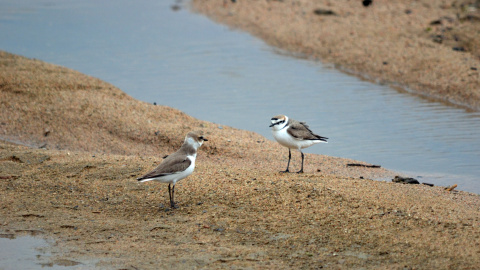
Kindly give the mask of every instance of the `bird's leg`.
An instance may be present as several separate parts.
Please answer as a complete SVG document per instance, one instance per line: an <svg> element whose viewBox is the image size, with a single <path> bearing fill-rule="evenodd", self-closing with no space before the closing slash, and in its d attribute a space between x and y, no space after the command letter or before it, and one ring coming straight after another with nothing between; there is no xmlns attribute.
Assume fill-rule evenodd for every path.
<svg viewBox="0 0 480 270"><path fill-rule="evenodd" d="M168 190L169 194L170 204L171 208L176 208L175 204L174 203L174 189L175 185L174 184L172 188L170 183L168 186Z"/></svg>
<svg viewBox="0 0 480 270"><path fill-rule="evenodd" d="M304 161L304 155L302 151L300 149L302 159L301 168L297 173L303 173Z"/></svg>
<svg viewBox="0 0 480 270"><path fill-rule="evenodd" d="M172 197L171 188L171 184L168 184L168 190L169 196L170 204L172 204Z"/></svg>
<svg viewBox="0 0 480 270"><path fill-rule="evenodd" d="M173 184L171 194L171 201L170 199L171 208L177 208L179 207L175 204L174 199L174 192L175 184Z"/></svg>
<svg viewBox="0 0 480 270"><path fill-rule="evenodd" d="M286 170L285 171L281 171L282 173L286 173L289 172L289 166L291 158L291 151L289 147L289 157Z"/></svg>

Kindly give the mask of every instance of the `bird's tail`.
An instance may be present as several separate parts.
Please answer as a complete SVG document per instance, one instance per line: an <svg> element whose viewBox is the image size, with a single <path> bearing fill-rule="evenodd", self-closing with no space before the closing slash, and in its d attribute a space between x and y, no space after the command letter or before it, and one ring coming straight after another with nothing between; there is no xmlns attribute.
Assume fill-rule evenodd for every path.
<svg viewBox="0 0 480 270"><path fill-rule="evenodd" d="M327 137L317 136L317 139L324 143L328 143L328 140L327 142L328 138Z"/></svg>
<svg viewBox="0 0 480 270"><path fill-rule="evenodd" d="M155 179L149 178L145 178L139 177L141 178L137 178L138 182L145 182L150 181Z"/></svg>

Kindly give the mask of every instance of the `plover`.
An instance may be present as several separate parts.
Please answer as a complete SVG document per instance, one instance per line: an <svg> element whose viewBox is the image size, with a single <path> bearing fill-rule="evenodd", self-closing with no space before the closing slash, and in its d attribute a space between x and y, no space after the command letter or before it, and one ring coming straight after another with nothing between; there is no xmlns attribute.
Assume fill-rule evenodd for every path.
<svg viewBox="0 0 480 270"><path fill-rule="evenodd" d="M277 115L279 116L274 116L271 120L272 133L276 141L289 149L289 157L286 170L281 172L289 172L289 166L291 158L291 149L296 149L300 151L302 159L301 169L296 173L303 173L304 155L301 149L306 148L318 143L327 143L328 138L317 135L312 132L309 127L305 122L301 122L291 119L284 115Z"/></svg>
<svg viewBox="0 0 480 270"><path fill-rule="evenodd" d="M197 150L207 139L198 133L194 132L189 132L186 136L183 144L180 149L176 152L167 156L160 165L150 172L136 179L140 182L144 182L154 180L169 184L168 189L170 201L170 206L173 208L177 208L174 201L174 190L176 182L187 177L188 176L193 173L197 154Z"/></svg>

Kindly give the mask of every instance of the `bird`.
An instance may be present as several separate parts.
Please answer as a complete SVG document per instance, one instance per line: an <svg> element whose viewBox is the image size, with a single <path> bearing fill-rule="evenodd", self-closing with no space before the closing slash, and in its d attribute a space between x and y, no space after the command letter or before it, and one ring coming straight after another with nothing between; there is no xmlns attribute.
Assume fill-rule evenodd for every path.
<svg viewBox="0 0 480 270"><path fill-rule="evenodd" d="M203 142L208 140L202 136L200 132L194 132L192 131L187 133L183 144L178 151L165 157L162 163L161 163L153 170L142 176L136 179L140 182L157 181L164 183L168 183L168 189L171 208L178 208L174 201L174 191L176 182L187 177L188 176L193 173L195 166L195 162L197 154L197 150L203 143Z"/></svg>
<svg viewBox="0 0 480 270"><path fill-rule="evenodd" d="M276 141L283 146L289 148L289 157L286 170L281 172L285 173L289 172L289 168L291 157L291 149L296 149L300 151L302 159L301 168L297 173L303 173L304 165L304 155L301 149L306 148L318 143L328 143L327 140L328 138L315 134L310 130L308 125L304 122L300 122L293 119L289 118L285 115L278 115L271 118L271 123L270 128L271 126L273 135Z"/></svg>

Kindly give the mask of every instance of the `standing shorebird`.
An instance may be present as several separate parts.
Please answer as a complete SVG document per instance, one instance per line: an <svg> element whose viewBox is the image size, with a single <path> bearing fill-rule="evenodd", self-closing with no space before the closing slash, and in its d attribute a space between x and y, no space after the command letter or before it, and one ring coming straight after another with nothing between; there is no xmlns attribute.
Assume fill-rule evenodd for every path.
<svg viewBox="0 0 480 270"><path fill-rule="evenodd" d="M150 172L136 179L140 182L144 182L154 180L169 184L168 189L170 201L170 206L173 208L177 208L174 202L174 190L176 182L192 174L194 170L197 150L207 139L195 132L189 132L186 136L183 144L178 151L166 157L160 165Z"/></svg>
<svg viewBox="0 0 480 270"><path fill-rule="evenodd" d="M270 127L272 127L272 131L273 135L277 142L289 149L289 157L286 170L281 172L289 172L289 166L291 158L291 149L296 149L300 151L302 159L301 169L296 173L303 173L304 155L301 149L306 148L318 143L327 143L328 138L317 135L313 133L305 122L301 122L291 119L284 115L279 115L272 118Z"/></svg>

